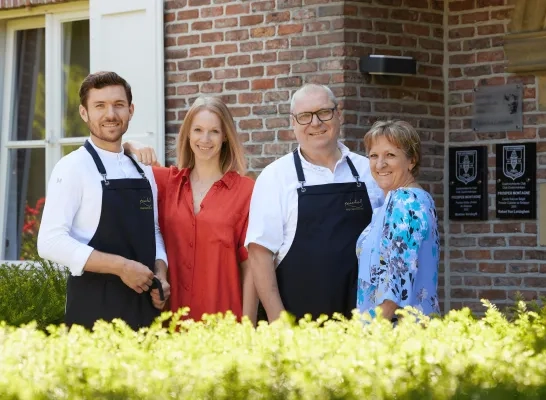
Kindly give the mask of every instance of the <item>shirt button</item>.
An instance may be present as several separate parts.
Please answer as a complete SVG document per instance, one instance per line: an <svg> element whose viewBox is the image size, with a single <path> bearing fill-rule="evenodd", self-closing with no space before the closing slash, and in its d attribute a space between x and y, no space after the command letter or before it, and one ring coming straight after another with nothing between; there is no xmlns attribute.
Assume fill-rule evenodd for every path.
<svg viewBox="0 0 546 400"><path fill-rule="evenodd" d="M187 269L191 269L192 268L191 264L187 263L189 264L186 264Z"/></svg>
<svg viewBox="0 0 546 400"><path fill-rule="evenodd" d="M191 242L189 243L190 247L193 247L193 242Z"/></svg>
<svg viewBox="0 0 546 400"><path fill-rule="evenodd" d="M189 291L189 285L188 284L184 284L184 289L187 291Z"/></svg>

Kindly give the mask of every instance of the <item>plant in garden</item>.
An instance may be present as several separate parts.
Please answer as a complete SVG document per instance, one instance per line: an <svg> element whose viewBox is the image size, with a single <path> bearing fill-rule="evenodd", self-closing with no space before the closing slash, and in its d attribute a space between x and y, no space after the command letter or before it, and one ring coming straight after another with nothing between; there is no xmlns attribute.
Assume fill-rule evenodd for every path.
<svg viewBox="0 0 546 400"><path fill-rule="evenodd" d="M358 314L351 320L301 321L296 326L286 315L271 325L262 322L256 330L246 318L240 324L232 314L206 316L202 322L172 318L169 312L161 316L170 325L164 328L161 319L150 328L135 332L122 322L97 323L92 333L81 328L49 327L47 333L36 329L33 324L19 329L0 325L0 398L17 399L286 399L347 399L415 399L494 399L546 399L546 320L544 316L525 309L523 303L513 322L509 321L493 306L487 303L488 309L483 319L472 318L468 309L449 312L445 317L432 319L407 311L396 329L381 317L364 326Z"/></svg>
<svg viewBox="0 0 546 400"><path fill-rule="evenodd" d="M37 239L43 207L45 203L45 196L36 201L35 207L30 207L27 202L25 206L24 223L22 231L20 259L23 260L31 260L40 259L37 250Z"/></svg>
<svg viewBox="0 0 546 400"><path fill-rule="evenodd" d="M16 326L36 321L38 329L42 329L51 324L60 324L64 319L64 314L66 294L66 283L68 275L68 270L44 260L38 260L24 264L6 264L0 265L0 321L4 321L8 324Z"/></svg>

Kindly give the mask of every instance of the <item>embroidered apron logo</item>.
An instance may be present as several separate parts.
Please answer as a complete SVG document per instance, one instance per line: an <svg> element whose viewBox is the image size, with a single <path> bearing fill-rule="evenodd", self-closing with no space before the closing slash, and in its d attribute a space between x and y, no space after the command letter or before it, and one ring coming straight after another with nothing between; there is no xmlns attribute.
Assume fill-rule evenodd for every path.
<svg viewBox="0 0 546 400"><path fill-rule="evenodd" d="M151 210L152 208L152 199L148 197L147 198L141 199L140 202L140 209L143 210Z"/></svg>
<svg viewBox="0 0 546 400"><path fill-rule="evenodd" d="M354 211L363 210L364 208L362 199L358 200L349 201L344 203L346 211Z"/></svg>

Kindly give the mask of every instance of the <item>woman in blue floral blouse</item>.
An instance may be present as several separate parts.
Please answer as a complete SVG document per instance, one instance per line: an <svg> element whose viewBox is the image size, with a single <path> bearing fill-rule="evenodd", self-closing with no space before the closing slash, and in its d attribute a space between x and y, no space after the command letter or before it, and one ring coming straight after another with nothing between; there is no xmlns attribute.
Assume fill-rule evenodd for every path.
<svg viewBox="0 0 546 400"><path fill-rule="evenodd" d="M360 312L369 312L375 316L375 307L380 307L384 318L392 319L397 308L412 306L426 314L439 313L437 290L439 257L440 252L436 210L432 196L416 182L421 158L420 141L419 135L409 123L402 121L377 121L364 138L365 147L369 158L372 175L385 194L386 198L383 206L375 210L371 222L357 240L357 254L359 261L359 268L357 306Z"/></svg>

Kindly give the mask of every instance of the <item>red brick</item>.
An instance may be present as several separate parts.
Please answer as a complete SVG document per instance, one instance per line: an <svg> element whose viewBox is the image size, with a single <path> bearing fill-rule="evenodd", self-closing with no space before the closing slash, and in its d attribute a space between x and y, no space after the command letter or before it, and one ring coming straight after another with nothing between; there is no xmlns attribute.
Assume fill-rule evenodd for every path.
<svg viewBox="0 0 546 400"><path fill-rule="evenodd" d="M255 41L253 42L248 42L240 43L240 52L245 53L250 52L263 50L263 42L261 41Z"/></svg>
<svg viewBox="0 0 546 400"><path fill-rule="evenodd" d="M522 284L522 280L521 278L513 277L508 277L498 276L500 277L495 277L492 279L493 283L493 286L499 287L500 286L507 286L518 287Z"/></svg>
<svg viewBox="0 0 546 400"><path fill-rule="evenodd" d="M259 76L263 76L264 72L264 67L262 66L253 66L249 67L245 67L240 69L240 75L242 78Z"/></svg>
<svg viewBox="0 0 546 400"><path fill-rule="evenodd" d="M206 7L200 8L200 14L202 18L217 17L223 15L223 7L219 6L214 6L216 7Z"/></svg>
<svg viewBox="0 0 546 400"><path fill-rule="evenodd" d="M221 93L223 89L223 84L221 83L206 83L201 85L201 89L200 89L202 93Z"/></svg>
<svg viewBox="0 0 546 400"><path fill-rule="evenodd" d="M430 34L430 27L422 25L410 24L404 24L404 28L403 30L405 33L420 36L429 36Z"/></svg>
<svg viewBox="0 0 546 400"><path fill-rule="evenodd" d="M212 29L213 24L212 21L199 21L192 23L191 28L193 30L205 30Z"/></svg>
<svg viewBox="0 0 546 400"><path fill-rule="evenodd" d="M266 143L268 144L264 144L264 153L270 155L284 155L290 152L290 145L286 143Z"/></svg>
<svg viewBox="0 0 546 400"><path fill-rule="evenodd" d="M199 14L198 10L188 10L186 11L181 11L177 13L177 20L193 20L198 19L199 15Z"/></svg>
<svg viewBox="0 0 546 400"><path fill-rule="evenodd" d="M546 286L546 277L525 277L524 280L524 284L523 282L524 287L531 288L529 287L545 288Z"/></svg>
<svg viewBox="0 0 546 400"><path fill-rule="evenodd" d="M495 290L492 289L488 290L482 290L478 291L478 295L480 299L497 300L505 300L507 296L507 295L506 291L502 290Z"/></svg>
<svg viewBox="0 0 546 400"><path fill-rule="evenodd" d="M492 253L494 253L494 259L497 260L519 260L523 259L523 251L519 250L496 250Z"/></svg>
<svg viewBox="0 0 546 400"><path fill-rule="evenodd" d="M292 19L295 20L306 20L315 19L316 17L316 9L306 8L300 8L302 9L294 10L292 12ZM311 4L308 2L313 1L326 3L329 1L319 0L306 0L306 4Z"/></svg>
<svg viewBox="0 0 546 400"><path fill-rule="evenodd" d="M216 45L214 49L214 54L222 54L233 53L237 52L237 45L235 44L223 44L221 45Z"/></svg>
<svg viewBox="0 0 546 400"><path fill-rule="evenodd" d="M528 260L546 260L546 251L544 250L525 250L525 259Z"/></svg>
<svg viewBox="0 0 546 400"><path fill-rule="evenodd" d="M506 271L506 264L488 263L480 263L478 267L479 272L490 273L505 273Z"/></svg>
<svg viewBox="0 0 546 400"><path fill-rule="evenodd" d="M273 10L275 7L275 1L273 0L269 0L265 1L253 1L251 5L252 11L252 12L265 11Z"/></svg>
<svg viewBox="0 0 546 400"><path fill-rule="evenodd" d="M306 52L306 58L309 59L322 58L326 58L331 56L331 50L327 48L322 48L318 49L308 49Z"/></svg>
<svg viewBox="0 0 546 400"><path fill-rule="evenodd" d="M291 130L279 130L277 134L277 137L279 141L295 141L296 139L294 132Z"/></svg>
<svg viewBox="0 0 546 400"><path fill-rule="evenodd" d="M489 19L489 12L485 11L481 12L477 12L466 14L461 15L461 23L464 24L469 24L479 22L488 21Z"/></svg>
<svg viewBox="0 0 546 400"><path fill-rule="evenodd" d="M254 104L261 103L262 101L262 94L260 93L242 93L238 95L238 99L239 103L246 104Z"/></svg>
<svg viewBox="0 0 546 400"><path fill-rule="evenodd" d="M201 35L201 40L203 43L212 42L222 42L224 39L224 34L221 32L214 32L210 33L205 33Z"/></svg>
<svg viewBox="0 0 546 400"><path fill-rule="evenodd" d="M265 63L269 63L277 61L277 54L274 52L269 52L267 53L257 54L253 54L252 57L252 61L254 64Z"/></svg>
<svg viewBox="0 0 546 400"><path fill-rule="evenodd" d="M274 39L272 40L267 40L265 44L266 50L272 50L285 49L289 48L289 43L288 39Z"/></svg>
<svg viewBox="0 0 546 400"><path fill-rule="evenodd" d="M237 18L223 18L221 19L217 19L214 21L214 25L215 29L220 29L225 28L234 27L238 25L238 21Z"/></svg>
<svg viewBox="0 0 546 400"><path fill-rule="evenodd" d="M218 58L212 58L204 59L203 62L203 67L206 68L214 68L221 67L225 66L225 59L224 57L220 57Z"/></svg>
<svg viewBox="0 0 546 400"><path fill-rule="evenodd" d="M200 43L200 39L199 35L182 35L178 37L176 42L178 46L181 46Z"/></svg>
<svg viewBox="0 0 546 400"><path fill-rule="evenodd" d="M247 129L262 129L263 125L263 122L261 118L259 119L247 119L239 121L238 126L239 124L239 128L244 130Z"/></svg>
<svg viewBox="0 0 546 400"><path fill-rule="evenodd" d="M274 23L285 22L290 21L290 12L288 11L284 11L282 12L278 12L268 13L266 16L266 22L267 24Z"/></svg>
<svg viewBox="0 0 546 400"><path fill-rule="evenodd" d="M467 261L469 262L451 262L450 264L450 268L451 272L476 272L477 270L477 265L473 262ZM455 258L455 257L450 256L450 258ZM461 254L463 252L457 251ZM461 257L456 257L456 258L460 258Z"/></svg>
<svg viewBox="0 0 546 400"><path fill-rule="evenodd" d="M250 81L247 80L243 81L230 81L225 83L225 86L226 90L248 90L250 86L249 82Z"/></svg>
<svg viewBox="0 0 546 400"><path fill-rule="evenodd" d="M190 57L207 56L213 55L212 54L212 48L211 46L207 46L205 47L191 47L190 50Z"/></svg>
<svg viewBox="0 0 546 400"><path fill-rule="evenodd" d="M449 11L452 12L464 11L469 10L473 10L475 6L475 0L464 0L462 1L449 1Z"/></svg>
<svg viewBox="0 0 546 400"><path fill-rule="evenodd" d="M321 32L328 31L330 28L330 22L328 21L319 21L317 22L311 22L306 24L305 27L305 31L308 32Z"/></svg>
<svg viewBox="0 0 546 400"><path fill-rule="evenodd" d="M334 32L336 33L332 33L323 35L319 35L318 38L319 45L321 45L333 43L342 43L346 41L345 39L344 32Z"/></svg>
<svg viewBox="0 0 546 400"><path fill-rule="evenodd" d="M183 71L199 69L201 68L201 61L197 60L188 60L186 61L180 61L177 66L179 71Z"/></svg>
<svg viewBox="0 0 546 400"><path fill-rule="evenodd" d="M252 113L255 115L273 115L277 114L277 106L273 105L268 105L264 106L260 105L258 106L253 106L252 109Z"/></svg>
<svg viewBox="0 0 546 400"><path fill-rule="evenodd" d="M218 80L231 79L237 78L238 76L238 71L235 69L220 69L215 71L214 72L214 78Z"/></svg>
<svg viewBox="0 0 546 400"><path fill-rule="evenodd" d="M300 77L288 77L286 78L277 78L277 87L281 88L286 87L299 87L302 85L302 81Z"/></svg>
<svg viewBox="0 0 546 400"><path fill-rule="evenodd" d="M259 144L248 144L246 145L245 146L245 150L246 154L258 155L262 155L263 151L263 145Z"/></svg>
<svg viewBox="0 0 546 400"><path fill-rule="evenodd" d="M477 294L476 290L472 289L460 288L452 288L450 291L450 296L453 298L459 299L463 299L468 298L473 299L477 298Z"/></svg>
<svg viewBox="0 0 546 400"><path fill-rule="evenodd" d="M250 12L250 8L248 3L246 3L241 4L235 4L227 5L226 8L226 15L234 15L247 14Z"/></svg>
<svg viewBox="0 0 546 400"><path fill-rule="evenodd" d="M251 29L250 34L252 38L255 38L270 37L275 35L275 27L261 27L259 28L255 28Z"/></svg>
<svg viewBox="0 0 546 400"><path fill-rule="evenodd" d="M225 33L225 40L228 41L239 41L246 40L249 38L249 34L248 30L244 29L245 30L239 30L229 31Z"/></svg>
<svg viewBox="0 0 546 400"><path fill-rule="evenodd" d="M188 33L188 24L186 23L176 23L174 24L170 24L166 25L166 34Z"/></svg>
<svg viewBox="0 0 546 400"><path fill-rule="evenodd" d="M498 223L493 225L493 232L496 233L521 233L522 231L522 227L521 223Z"/></svg>
<svg viewBox="0 0 546 400"><path fill-rule="evenodd" d="M279 64L281 65L276 65L268 66L267 69L267 74L268 76L275 75L282 75L289 74L292 67L288 64Z"/></svg>
<svg viewBox="0 0 546 400"><path fill-rule="evenodd" d="M275 139L275 132L273 131L260 131L256 132L252 132L250 133L252 141L255 142L265 142L274 141Z"/></svg>
<svg viewBox="0 0 546 400"><path fill-rule="evenodd" d="M487 35L504 34L505 32L505 28L504 24L497 24L493 25L480 25L477 27L478 33L478 35L482 36L483 35Z"/></svg>
<svg viewBox="0 0 546 400"><path fill-rule="evenodd" d="M274 102L276 103L289 100L289 92L287 91L278 91L274 92L269 92L265 93L264 100L266 102Z"/></svg>
<svg viewBox="0 0 546 400"><path fill-rule="evenodd" d="M240 19L240 25L241 27L246 26L256 25L262 23L263 23L264 19L263 15L249 15L247 16L241 16Z"/></svg>
<svg viewBox="0 0 546 400"><path fill-rule="evenodd" d="M199 92L199 86L197 85L182 85L177 87L177 95L186 95L195 94Z"/></svg>
<svg viewBox="0 0 546 400"><path fill-rule="evenodd" d="M210 5L211 1L212 0L188 0L188 3L190 7L199 7L203 6Z"/></svg>
<svg viewBox="0 0 546 400"><path fill-rule="evenodd" d="M464 285L467 286L473 286L484 287L491 286L492 282L491 277L485 276L466 276L462 279L464 280Z"/></svg>
<svg viewBox="0 0 546 400"><path fill-rule="evenodd" d="M232 66L243 65L249 65L250 63L250 56L248 55L235 55L237 56L232 56L228 57L227 61L228 65Z"/></svg>
<svg viewBox="0 0 546 400"><path fill-rule="evenodd" d="M250 167L253 168L259 169L264 168L268 165L272 163L277 158L273 157L260 157L256 158L250 158Z"/></svg>
<svg viewBox="0 0 546 400"><path fill-rule="evenodd" d="M417 11L404 9L391 9L390 19L395 19L409 21L418 21L419 17L419 13ZM377 7L360 7L360 14L367 18L379 18L384 19L388 18L388 9Z"/></svg>
<svg viewBox="0 0 546 400"><path fill-rule="evenodd" d="M269 129L287 127L291 126L290 125L289 118L287 117L276 117L272 118L267 118L266 121L266 127Z"/></svg>
<svg viewBox="0 0 546 400"><path fill-rule="evenodd" d="M464 254L467 259L472 260L490 259L491 257L491 252L488 250L465 250ZM497 259L501 259L503 258L498 258L494 257ZM498 251L494 252L497 253Z"/></svg>

